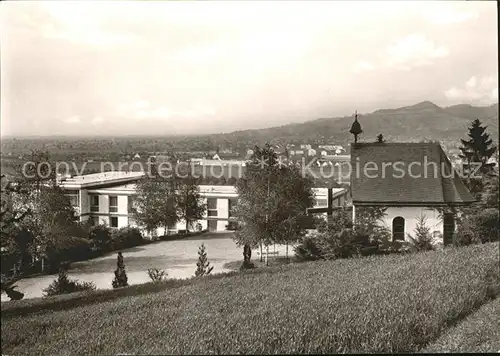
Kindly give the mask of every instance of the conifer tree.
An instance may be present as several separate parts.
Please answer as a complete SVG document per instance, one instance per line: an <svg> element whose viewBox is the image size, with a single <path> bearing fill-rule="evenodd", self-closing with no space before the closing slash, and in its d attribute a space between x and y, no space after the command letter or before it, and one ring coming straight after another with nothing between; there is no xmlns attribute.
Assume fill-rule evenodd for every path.
<svg viewBox="0 0 500 356"><path fill-rule="evenodd" d="M198 256L197 268L195 272L195 276L198 277L210 274L214 267L215 266L210 266L210 264L207 258L207 255L206 250L204 244L203 244L199 247Z"/></svg>
<svg viewBox="0 0 500 356"><path fill-rule="evenodd" d="M494 167L495 163L487 163L488 161L496 151L496 146L493 146L489 135L485 131L487 127L482 125L480 120L477 119L473 121L468 133L469 140L461 139L462 146L460 147L461 153L460 157L464 162L467 169L473 163L481 164L481 173L489 173Z"/></svg>
<svg viewBox="0 0 500 356"><path fill-rule="evenodd" d="M415 230L415 237L408 234L409 239L415 248L420 251L430 250L434 249L432 236L430 227L427 226L426 221L426 216L422 214L417 219Z"/></svg>
<svg viewBox="0 0 500 356"><path fill-rule="evenodd" d="M115 278L113 279L112 284L113 288L116 288L128 286L128 278L126 274L124 262L123 257L121 252L118 252L117 261L117 268L114 273L115 274Z"/></svg>

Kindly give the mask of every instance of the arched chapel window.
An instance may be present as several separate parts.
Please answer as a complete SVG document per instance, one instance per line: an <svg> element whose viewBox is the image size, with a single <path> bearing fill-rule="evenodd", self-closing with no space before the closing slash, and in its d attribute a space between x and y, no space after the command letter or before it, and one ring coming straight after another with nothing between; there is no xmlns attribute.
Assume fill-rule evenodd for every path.
<svg viewBox="0 0 500 356"><path fill-rule="evenodd" d="M405 220L403 217L399 216L393 219L392 227L393 237L393 241L400 240L400 241L404 241L405 227Z"/></svg>

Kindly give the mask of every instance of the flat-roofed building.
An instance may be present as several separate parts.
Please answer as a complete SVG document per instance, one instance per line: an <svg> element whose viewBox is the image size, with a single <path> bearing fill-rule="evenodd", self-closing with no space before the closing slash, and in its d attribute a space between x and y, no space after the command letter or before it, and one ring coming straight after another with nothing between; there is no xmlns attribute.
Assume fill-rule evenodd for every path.
<svg viewBox="0 0 500 356"><path fill-rule="evenodd" d="M107 172L60 179L59 184L70 198L71 202L79 216L81 221L92 220L95 225L104 224L113 228L119 228L138 225L133 218L132 210L136 193L136 181L144 176L143 172L114 172ZM197 225L204 229L211 231L224 231L229 223L233 218L232 213L232 207L238 203L238 195L236 187L231 185L200 185L199 188L202 199L207 208L203 218L193 223L189 230L195 229ZM327 202L327 188L314 188L315 198L315 207L326 206ZM348 197L347 189L339 188L333 191L335 204L343 205ZM187 229L184 221L168 228L168 234ZM162 228L155 232L160 235L164 234L164 229Z"/></svg>

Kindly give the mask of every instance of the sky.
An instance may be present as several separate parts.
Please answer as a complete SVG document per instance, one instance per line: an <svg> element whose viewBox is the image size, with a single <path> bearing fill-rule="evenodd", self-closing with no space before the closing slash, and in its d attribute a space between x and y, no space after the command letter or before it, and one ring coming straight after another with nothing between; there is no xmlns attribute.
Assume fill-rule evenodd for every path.
<svg viewBox="0 0 500 356"><path fill-rule="evenodd" d="M356 110L361 113L410 105L427 100L443 106L458 104L487 105L498 102L498 65L497 10L495 1L350 1L242 1L140 1L52 2L7 1L0 4L1 75L1 132L3 136L46 135L161 135L227 132L241 129L269 127L327 117L350 116Z"/></svg>

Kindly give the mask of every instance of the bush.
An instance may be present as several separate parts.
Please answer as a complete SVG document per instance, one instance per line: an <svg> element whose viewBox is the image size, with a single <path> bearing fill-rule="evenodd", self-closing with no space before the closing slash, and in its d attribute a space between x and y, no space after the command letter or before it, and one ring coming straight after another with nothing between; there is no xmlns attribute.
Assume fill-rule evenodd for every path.
<svg viewBox="0 0 500 356"><path fill-rule="evenodd" d="M79 261L88 259L94 256L94 253L92 247L92 242L84 238L72 237L66 237L66 238L57 240L57 242L51 243L48 244L45 249L45 253L47 261L47 266L48 272L56 272L60 269L62 261Z"/></svg>
<svg viewBox="0 0 500 356"><path fill-rule="evenodd" d="M118 250L132 247L140 245L144 243L144 239L142 233L138 228L129 227L120 228L120 229L112 231L110 245L111 250Z"/></svg>
<svg viewBox="0 0 500 356"><path fill-rule="evenodd" d="M481 243L497 241L499 240L500 221L499 223L499 210L494 208L488 208L479 212L475 218L476 224L480 235Z"/></svg>
<svg viewBox="0 0 500 356"><path fill-rule="evenodd" d="M323 258L328 259L347 258L351 257L356 254L357 250L355 240L356 236L351 229L345 228L339 231L328 231L322 234L319 240L319 246L318 246L321 251Z"/></svg>
<svg viewBox="0 0 500 356"><path fill-rule="evenodd" d="M164 270L162 270L155 268L149 268L147 272L150 279L154 282L160 282L166 280L168 275Z"/></svg>
<svg viewBox="0 0 500 356"><path fill-rule="evenodd" d="M303 237L298 245L294 249L295 254L298 260L303 261L311 261L318 260L323 258L322 252L319 246L319 239L317 235L312 235L314 236L309 236Z"/></svg>
<svg viewBox="0 0 500 356"><path fill-rule="evenodd" d="M347 258L355 256L367 256L377 254L384 254L400 252L400 249L391 243L387 230L383 228L375 228L370 235L366 230L356 229L345 227L335 230L335 226L328 229L321 229L322 232L318 232L312 236L302 238L300 244L295 247L295 254L298 260L303 261L310 261L322 259L328 259Z"/></svg>
<svg viewBox="0 0 500 356"><path fill-rule="evenodd" d="M90 228L89 234L89 238L92 242L95 248L101 251L108 251L110 243L111 237L111 230L105 225L97 225Z"/></svg>
<svg viewBox="0 0 500 356"><path fill-rule="evenodd" d="M114 288L118 288L128 286L128 278L125 269L124 261L123 260L123 256L121 252L118 252L117 259L117 268L114 272L115 276L112 282L112 287Z"/></svg>
<svg viewBox="0 0 500 356"><path fill-rule="evenodd" d="M44 289L44 297L48 297L57 295L83 291L89 291L96 290L95 284L91 282L80 282L77 280L70 280L68 277L67 272L65 268L61 268L57 279L52 282L48 287Z"/></svg>
<svg viewBox="0 0 500 356"><path fill-rule="evenodd" d="M469 245L471 244L498 241L499 235L499 210L494 208L489 208L475 212L475 214L471 214L464 219L459 225L457 230L456 241L458 245Z"/></svg>
<svg viewBox="0 0 500 356"><path fill-rule="evenodd" d="M474 220L468 218L459 224L456 235L455 240L456 244L460 246L466 246L481 243L480 237L475 225L476 225Z"/></svg>

